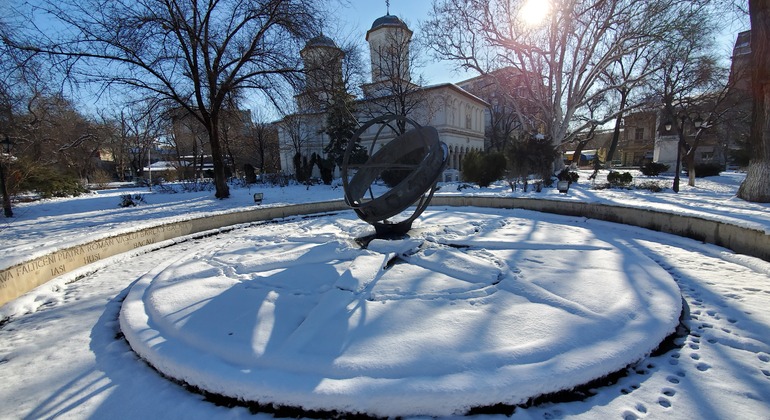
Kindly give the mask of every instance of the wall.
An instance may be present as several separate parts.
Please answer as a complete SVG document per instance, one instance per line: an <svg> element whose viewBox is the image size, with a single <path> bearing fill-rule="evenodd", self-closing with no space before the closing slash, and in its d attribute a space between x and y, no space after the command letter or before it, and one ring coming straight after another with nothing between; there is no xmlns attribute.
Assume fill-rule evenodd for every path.
<svg viewBox="0 0 770 420"><path fill-rule="evenodd" d="M51 253L11 267L0 269L0 306L10 301L58 276L105 258L182 236L220 229L238 224L275 219L299 215L347 210L343 200L333 201L276 207L266 207L166 224L129 233L107 237ZM585 217L636 226L678 235L721 246L737 252L770 261L770 235L761 230L727 224L691 216L684 216L643 209L621 207L592 203L521 198L490 197L434 196L431 202L431 206L470 206L496 208L524 209L564 215Z"/></svg>
<svg viewBox="0 0 770 420"><path fill-rule="evenodd" d="M37 287L56 277L84 266L112 256L182 236L219 229L237 224L274 219L299 215L333 211L346 210L347 206L341 201L333 201L278 207L266 207L166 224L129 233L111 236L68 248L62 249L8 268L0 268L0 306Z"/></svg>
<svg viewBox="0 0 770 420"><path fill-rule="evenodd" d="M749 228L691 216L687 216L644 209L606 205L606 204L522 198L488 197L462 197L434 196L431 205L461 206L472 206L498 208L516 208L564 215L584 217L646 228L657 231L673 234L724 247L740 253L770 261L770 235L763 230Z"/></svg>

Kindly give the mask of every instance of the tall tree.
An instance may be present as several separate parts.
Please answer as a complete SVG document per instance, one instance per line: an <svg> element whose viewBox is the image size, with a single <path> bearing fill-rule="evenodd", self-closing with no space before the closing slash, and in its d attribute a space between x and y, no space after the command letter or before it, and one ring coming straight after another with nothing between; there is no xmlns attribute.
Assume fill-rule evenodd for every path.
<svg viewBox="0 0 770 420"><path fill-rule="evenodd" d="M337 92L334 96L335 100L326 110L326 118L325 133L329 139L329 143L324 147L324 151L337 167L342 167L345 153L347 147L349 142L353 136L359 125L355 117L355 103L353 99L346 91L342 90ZM367 158L367 154L366 149L362 146L359 138L349 159L350 163L363 163Z"/></svg>
<svg viewBox="0 0 770 420"><path fill-rule="evenodd" d="M217 198L229 197L220 127L224 102L229 95L252 89L272 97L285 81L293 81L300 70L297 53L300 40L318 32L316 26L321 14L318 2L310 0L148 0L139 2L128 0L42 0L39 6L29 6L25 33L32 35L25 39L10 39L10 43L20 49L48 54L64 65L69 74L85 81L148 91L186 111L205 127L212 154ZM56 22L49 25L34 25L41 14Z"/></svg>
<svg viewBox="0 0 770 420"><path fill-rule="evenodd" d="M530 125L527 130L539 130L556 144L569 142L594 125L611 121L625 109L609 109L599 120L589 117L590 105L609 92L627 89L631 79L606 77L626 56L630 56L696 12L698 4L683 0L652 0L643 2L632 0L566 0L552 3L550 13L541 24L533 24L522 17L522 11L528 0L434 0L432 17L422 25L436 56L457 62L461 67L484 73L503 67L513 67L530 79L521 95L538 107L535 117L523 115L518 119Z"/></svg>
<svg viewBox="0 0 770 420"><path fill-rule="evenodd" d="M660 99L661 117L670 124L678 139L677 147L682 157L686 158L691 186L695 184L695 154L704 133L705 127L695 122L708 121L712 123L717 120L716 110L725 98L727 74L720 66L709 41L714 28L714 20L706 13L700 13L692 16L687 24L672 29L673 36L660 44L664 52L660 55L659 64L656 71L651 75L653 90ZM679 174L675 173L673 190L679 192ZM688 132L691 136L688 142Z"/></svg>
<svg viewBox="0 0 770 420"><path fill-rule="evenodd" d="M770 0L749 0L749 12L751 24L751 81L753 94L752 123L749 139L752 158L749 165L746 178L738 190L738 197L748 201L757 202L770 202Z"/></svg>
<svg viewBox="0 0 770 420"><path fill-rule="evenodd" d="M279 131L283 131L285 135L290 141L284 145L285 149L281 151L284 156L291 156L295 175L298 181L304 182L309 174L305 174L303 158L306 162L309 158L308 154L309 144L311 140L312 133L319 130L309 126L308 122L300 115L296 114L288 114L277 124Z"/></svg>
<svg viewBox="0 0 770 420"><path fill-rule="evenodd" d="M163 135L166 128L160 111L156 109L157 101L146 99L126 106L117 111L113 118L115 129L110 146L119 172L118 179L122 179L126 176L120 173L129 170L132 175L138 177L148 163L149 156L157 139Z"/></svg>

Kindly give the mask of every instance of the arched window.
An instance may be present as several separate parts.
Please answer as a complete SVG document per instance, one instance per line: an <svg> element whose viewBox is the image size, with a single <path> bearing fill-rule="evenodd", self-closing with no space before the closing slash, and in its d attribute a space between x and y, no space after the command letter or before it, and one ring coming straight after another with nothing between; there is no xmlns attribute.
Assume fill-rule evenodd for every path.
<svg viewBox="0 0 770 420"><path fill-rule="evenodd" d="M471 129L472 127L472 111L470 105L466 105L465 116L465 128L467 129Z"/></svg>

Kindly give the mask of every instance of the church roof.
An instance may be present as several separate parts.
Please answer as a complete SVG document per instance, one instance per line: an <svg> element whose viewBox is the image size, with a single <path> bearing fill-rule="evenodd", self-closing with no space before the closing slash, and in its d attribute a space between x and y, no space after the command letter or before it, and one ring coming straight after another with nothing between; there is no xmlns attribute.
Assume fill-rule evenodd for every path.
<svg viewBox="0 0 770 420"><path fill-rule="evenodd" d="M321 34L311 39L306 43L305 47L325 47L338 48L337 44L330 38L322 34Z"/></svg>
<svg viewBox="0 0 770 420"><path fill-rule="evenodd" d="M383 26L400 26L406 29L408 29L407 25L398 17L394 15L386 14L386 15L376 19L373 23L370 31Z"/></svg>

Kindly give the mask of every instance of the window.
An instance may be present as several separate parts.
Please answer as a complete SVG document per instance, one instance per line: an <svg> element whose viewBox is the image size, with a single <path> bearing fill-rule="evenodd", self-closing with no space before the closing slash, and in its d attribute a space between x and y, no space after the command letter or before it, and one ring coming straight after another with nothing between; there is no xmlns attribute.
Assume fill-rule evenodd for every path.
<svg viewBox="0 0 770 420"><path fill-rule="evenodd" d="M705 161L708 160L712 160L714 157L714 152L712 151L708 152L703 152L701 155L701 159Z"/></svg>
<svg viewBox="0 0 770 420"><path fill-rule="evenodd" d="M636 128L635 131L635 140L643 140L644 138L644 128Z"/></svg>
<svg viewBox="0 0 770 420"><path fill-rule="evenodd" d="M471 113L469 109L466 109L466 129L471 129L472 123L472 118Z"/></svg>

